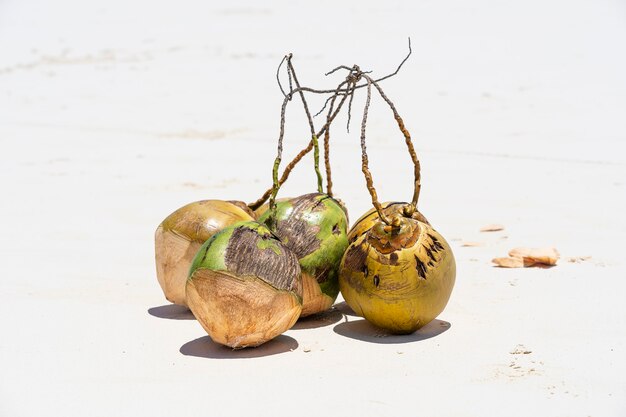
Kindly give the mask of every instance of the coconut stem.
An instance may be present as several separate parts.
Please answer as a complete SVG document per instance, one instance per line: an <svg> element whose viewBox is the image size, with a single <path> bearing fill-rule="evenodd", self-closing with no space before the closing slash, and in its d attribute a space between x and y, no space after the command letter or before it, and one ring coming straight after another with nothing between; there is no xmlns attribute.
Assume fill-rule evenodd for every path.
<svg viewBox="0 0 626 417"><path fill-rule="evenodd" d="M371 78L367 77L366 79L367 83L367 95L362 118L361 127L361 134L362 166L362 171L365 177L367 188L371 196L373 204L378 214L380 219L388 225L392 225L392 221L387 216L384 212L382 206L378 200L377 193L374 187L372 177L368 167L368 157L366 147L366 126L371 98Z"/></svg>
<svg viewBox="0 0 626 417"><path fill-rule="evenodd" d="M328 125L326 130L324 134L324 159L326 175L327 183L326 182L327 190L326 194L332 198L332 180L330 160L330 125ZM335 102L337 95L333 95L332 100L327 117L327 124Z"/></svg>
<svg viewBox="0 0 626 417"><path fill-rule="evenodd" d="M303 149L298 154L286 167L279 181L279 186L283 184L288 178L292 170L300 161L304 157L312 150L314 146L313 140L312 138L308 145ZM329 110L329 116L326 123L315 136L318 137L326 133L332 123L340 111L348 95L344 94L337 107L332 114ZM272 193L274 187L270 187L258 200L247 205L253 211L257 209L268 200ZM325 157L325 161L327 165L326 169L327 174L330 170L330 161ZM284 106L289 100L289 95L286 95L283 104ZM332 97L334 99L342 93L339 93ZM338 87L335 92L340 91ZM345 81L339 85L345 84ZM325 147L328 146L325 141ZM283 128L284 126L284 120L283 122Z"/></svg>
<svg viewBox="0 0 626 417"><path fill-rule="evenodd" d="M314 153L314 168L317 178L318 192L323 193L323 181L321 173L319 169L319 146L312 117L304 94L302 90L296 74L295 69L292 63L292 54L287 55L287 63L290 82L292 78L298 90L298 93L301 99L309 125L312 138Z"/></svg>
<svg viewBox="0 0 626 417"><path fill-rule="evenodd" d="M400 130L404 136L408 151L414 166L414 192L411 205L413 213L417 207L417 205L421 188L421 168L420 163L415 151L410 134L405 125L394 104L386 95L380 86L376 81L371 80L372 84L376 87L380 95L390 107ZM366 79L370 77L364 76Z"/></svg>
<svg viewBox="0 0 626 417"><path fill-rule="evenodd" d="M324 158L327 182L327 190L326 194L331 197L333 196L332 187L332 177L330 159L330 125L334 116L331 117L336 99L341 94L336 93L327 99L327 100L323 108L317 113L319 114L323 111L330 99L330 106L327 115L326 129L324 133ZM355 85L348 80L346 80L339 84L336 91L339 91L344 85L348 84L348 90L352 84L353 87ZM342 107L348 96L348 94L344 94L342 99L339 104L338 109Z"/></svg>
<svg viewBox="0 0 626 417"><path fill-rule="evenodd" d="M275 159L272 171L272 176L273 184L269 204L270 214L268 227L272 230L276 219L276 204L275 199L280 187L278 176L278 172L282 157L283 145L283 141L285 129L285 119L286 107L292 96L290 93L283 101L281 108L281 113L280 126L277 150L277 155Z"/></svg>
<svg viewBox="0 0 626 417"><path fill-rule="evenodd" d="M312 138L314 145L314 167L317 177L317 181L318 193L323 193L323 182L321 174L319 168L319 148L318 139L314 134Z"/></svg>

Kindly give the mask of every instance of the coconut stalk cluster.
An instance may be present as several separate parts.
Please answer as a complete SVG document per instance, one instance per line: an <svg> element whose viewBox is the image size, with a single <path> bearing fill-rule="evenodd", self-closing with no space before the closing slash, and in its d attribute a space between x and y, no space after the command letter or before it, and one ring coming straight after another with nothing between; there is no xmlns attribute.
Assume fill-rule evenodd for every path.
<svg viewBox="0 0 626 417"><path fill-rule="evenodd" d="M292 327L298 319L326 311L335 303L339 292L355 312L374 324L395 333L411 333L431 321L445 308L455 281L455 262L449 245L417 209L420 184L420 167L409 135L402 120L378 83L389 76L374 80L357 67L337 67L348 71L348 76L333 90L316 90L300 86L289 54L284 58L290 83L287 93L278 82L284 95L277 155L272 168L272 186L255 202L247 204L240 201L204 200L185 205L165 218L155 232L155 250L158 281L167 300L188 307L213 341L234 348L254 347L269 341ZM379 203L369 170L365 141L365 128L373 85L390 106L403 134L415 168L414 194L411 201ZM343 203L333 196L329 150L329 133L331 124L347 99L351 105L356 90L367 87L367 97L361 129L362 166L373 207L349 228L347 211ZM285 113L288 104L297 94L300 98L311 129L311 141L286 167L279 178L285 128ZM279 189L295 166L312 149L318 190L291 198L278 198ZM328 107L325 125L317 132L305 97L304 92L330 95L322 111ZM326 191L319 167L319 137L324 136L324 159L326 171Z"/></svg>

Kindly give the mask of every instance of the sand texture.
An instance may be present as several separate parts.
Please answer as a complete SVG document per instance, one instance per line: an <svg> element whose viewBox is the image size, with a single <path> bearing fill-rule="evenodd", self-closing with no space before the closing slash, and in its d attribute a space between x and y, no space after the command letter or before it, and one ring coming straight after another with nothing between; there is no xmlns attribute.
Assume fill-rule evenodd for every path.
<svg viewBox="0 0 626 417"><path fill-rule="evenodd" d="M0 1L0 216L2 220L0 293L0 416L314 416L450 416L617 417L626 415L626 272L623 244L626 233L626 53L626 5L617 1L473 1L257 2L39 1ZM340 296L333 311L298 322L291 330L259 348L234 351L214 344L189 312L166 301L157 282L154 260L154 230L169 213L192 201L211 199L254 201L270 186L282 99L274 74L283 55L292 51L300 82L306 85L333 89L346 74L323 74L340 64L357 64L377 77L394 71L407 52L407 36L412 38L413 54L397 76L382 83L410 130L423 168L419 210L448 241L457 261L456 285L446 308L435 321L409 336L389 336L352 314ZM413 193L412 165L390 110L374 95L366 129L370 167L381 202L409 200ZM334 190L355 220L372 207L361 171L359 140L364 93L355 96L349 135L344 112L331 131ZM516 248L557 248L560 258L554 267L498 268L490 262ZM298 97L287 108L284 163L305 146L311 136ZM316 192L316 180L310 155L296 168L278 197ZM322 107L324 98L310 99L313 113ZM487 225L503 225L502 231L480 232Z"/></svg>

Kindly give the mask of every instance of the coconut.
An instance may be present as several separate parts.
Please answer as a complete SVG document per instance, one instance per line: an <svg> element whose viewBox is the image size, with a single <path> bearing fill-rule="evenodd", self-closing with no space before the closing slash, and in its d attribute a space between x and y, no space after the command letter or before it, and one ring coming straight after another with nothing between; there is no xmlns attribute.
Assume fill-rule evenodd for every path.
<svg viewBox="0 0 626 417"><path fill-rule="evenodd" d="M175 211L163 220L155 232L155 251L157 278L167 300L173 303L186 306L185 293L185 284L193 258L203 243L212 236L224 228L237 222L253 220L252 213L243 202L215 200L204 200L188 204Z"/></svg>
<svg viewBox="0 0 626 417"><path fill-rule="evenodd" d="M313 193L278 202L276 206L276 218L271 226L273 231L289 249L297 255L302 270L303 288L303 302L302 317L324 311L331 307L339 293L338 280L338 271L342 256L348 244L347 235L347 216L342 206L339 202L325 194ZM269 222L271 214L269 210L260 216L259 222Z"/></svg>
<svg viewBox="0 0 626 417"><path fill-rule="evenodd" d="M187 302L197 320L215 342L234 348L257 346L277 336L292 327L302 311L302 287L301 270L296 255L278 240L267 227L256 222L242 222L226 228L212 237L201 247L193 261L186 285Z"/></svg>
<svg viewBox="0 0 626 417"><path fill-rule="evenodd" d="M442 312L448 301L455 283L456 269L455 261L451 248L443 237L429 225L409 217L400 217L396 227L387 225L380 219L376 220L371 228L353 241L346 251L341 263L339 280L341 292L348 305L358 314L377 326L398 334L409 334L430 322Z"/></svg>

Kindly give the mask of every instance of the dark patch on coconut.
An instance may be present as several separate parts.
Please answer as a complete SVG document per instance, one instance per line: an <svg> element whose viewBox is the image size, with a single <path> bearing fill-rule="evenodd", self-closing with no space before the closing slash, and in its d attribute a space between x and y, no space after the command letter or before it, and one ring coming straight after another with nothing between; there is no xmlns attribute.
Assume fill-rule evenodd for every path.
<svg viewBox="0 0 626 417"><path fill-rule="evenodd" d="M378 275L375 275L373 279L374 283L375 286L378 287L380 283L380 279Z"/></svg>
<svg viewBox="0 0 626 417"><path fill-rule="evenodd" d="M315 275L316 281L320 284L325 283L323 282L329 281L328 280L333 269L332 265L328 264L326 264L324 268L315 270Z"/></svg>
<svg viewBox="0 0 626 417"><path fill-rule="evenodd" d="M348 244L350 245L354 243L360 236L361 238L361 235L354 235L349 238L351 239L348 239Z"/></svg>
<svg viewBox="0 0 626 417"><path fill-rule="evenodd" d="M341 231L339 227L339 225L338 223L333 226L332 231L333 234L337 235L341 234Z"/></svg>
<svg viewBox="0 0 626 417"><path fill-rule="evenodd" d="M224 256L224 261L229 272L242 276L246 275L259 277L279 290L285 290L294 291L298 294L302 294L302 284L299 278L301 271L298 260L294 253L289 250L279 241L267 236L260 236L257 231L242 226L234 229L228 243ZM258 244L271 239L272 242Z"/></svg>
<svg viewBox="0 0 626 417"><path fill-rule="evenodd" d="M327 196L317 199L317 197L321 194L313 193L302 196L303 198L315 201L317 202L314 205L311 209L311 211L313 211L324 208L323 203L326 200L331 199L331 197Z"/></svg>
<svg viewBox="0 0 626 417"><path fill-rule="evenodd" d="M375 253L376 259L376 261L382 265L397 265L398 261L398 256L396 252L392 252L392 254L388 255L383 254L379 253ZM394 256L391 255L396 255Z"/></svg>
<svg viewBox="0 0 626 417"><path fill-rule="evenodd" d="M361 235L353 235L348 241L349 244L351 244L355 242L360 236Z"/></svg>
<svg viewBox="0 0 626 417"><path fill-rule="evenodd" d="M318 194L308 194L292 200L291 203L293 208L291 214L286 218L278 221L276 225L275 233L279 238L288 240L285 244L296 254L299 260L320 248L321 243L316 236L320 230L320 226L309 223L304 216L308 213L324 208L324 206L320 206L321 202L329 197L317 200Z"/></svg>
<svg viewBox="0 0 626 417"><path fill-rule="evenodd" d="M396 252L392 252L394 253L391 253L389 258L391 266L392 265L396 265L398 261L398 256Z"/></svg>
<svg viewBox="0 0 626 417"><path fill-rule="evenodd" d="M429 233L428 234L428 235L432 241L433 245L436 249L436 251L445 249L444 248L444 247L439 241L436 237Z"/></svg>
<svg viewBox="0 0 626 417"><path fill-rule="evenodd" d="M416 265L416 269L420 277L425 280L426 278L427 267L419 257L415 256Z"/></svg>
<svg viewBox="0 0 626 417"><path fill-rule="evenodd" d="M424 245L424 249L426 252L428 257L434 262L437 260L432 250L428 247Z"/></svg>
<svg viewBox="0 0 626 417"><path fill-rule="evenodd" d="M352 271L356 271L361 272L367 275L367 267L365 263L367 258L368 254L363 245L351 245L348 249L345 255L344 262L344 267Z"/></svg>

